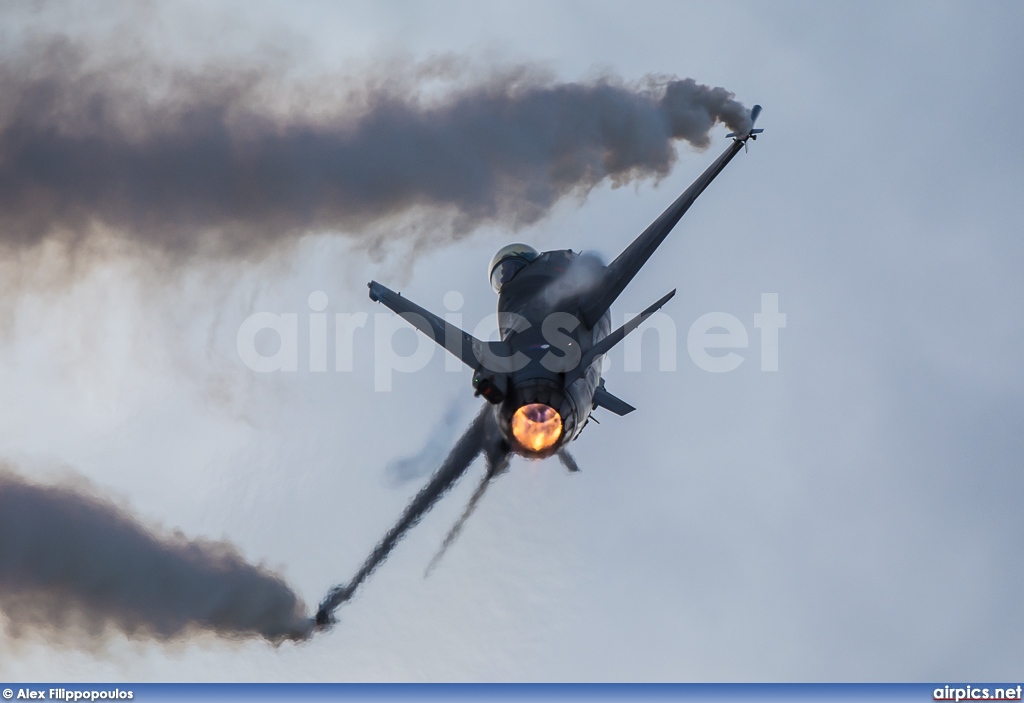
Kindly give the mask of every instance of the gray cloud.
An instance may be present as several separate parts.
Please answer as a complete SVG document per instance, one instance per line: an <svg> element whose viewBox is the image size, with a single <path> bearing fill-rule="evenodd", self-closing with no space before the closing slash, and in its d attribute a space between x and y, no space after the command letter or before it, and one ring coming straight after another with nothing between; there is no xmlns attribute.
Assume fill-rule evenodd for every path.
<svg viewBox="0 0 1024 703"><path fill-rule="evenodd" d="M748 120L747 111L726 89L703 86L692 80L650 76L632 85L610 76L580 83L557 83L529 67L488 73L426 98L437 75L409 66L405 76L374 80L347 94L344 106L322 108L338 97L342 82L320 85L321 109L281 110L266 104L278 77L272 69L217 69L169 75L139 60L135 66L103 64L84 45L53 39L28 44L0 65L0 243L21 249L57 235L73 243L98 225L118 232L145 248L184 258L207 254L245 256L308 231L355 231L420 207L448 215L457 234L496 220L518 227L539 220L562 197L581 194L609 179L616 184L668 175L676 159L676 139L703 149L716 122L741 130ZM461 58L439 62L450 74L467 75L469 62Z"/></svg>
<svg viewBox="0 0 1024 703"><path fill-rule="evenodd" d="M40 633L62 642L73 637L87 643L112 627L133 638L175 639L204 631L228 638L263 638L273 642L302 639L310 633L310 622L301 601L280 576L245 561L236 548L225 542L189 540L179 533L157 535L115 504L68 485L39 485L28 482L0 466L0 609L12 634Z"/></svg>

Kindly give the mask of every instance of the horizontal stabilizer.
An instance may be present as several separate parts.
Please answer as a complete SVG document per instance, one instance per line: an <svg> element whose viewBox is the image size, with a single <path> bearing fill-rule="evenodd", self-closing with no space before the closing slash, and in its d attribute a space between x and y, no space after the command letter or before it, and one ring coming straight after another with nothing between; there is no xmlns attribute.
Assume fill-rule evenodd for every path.
<svg viewBox="0 0 1024 703"><path fill-rule="evenodd" d="M602 379L600 386L596 390L593 399L594 408L602 407L617 415L622 416L634 411L635 408L606 390Z"/></svg>

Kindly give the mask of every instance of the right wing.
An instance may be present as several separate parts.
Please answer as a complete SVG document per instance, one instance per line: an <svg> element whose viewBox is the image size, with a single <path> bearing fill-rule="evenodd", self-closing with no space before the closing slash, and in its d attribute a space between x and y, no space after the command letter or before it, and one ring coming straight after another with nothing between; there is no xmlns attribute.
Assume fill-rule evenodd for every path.
<svg viewBox="0 0 1024 703"><path fill-rule="evenodd" d="M580 310L582 320L588 328L592 328L648 260L693 203L751 138L763 130L752 130L754 121L761 112L761 108L758 104L751 112L751 129L744 134L732 133L733 142L668 208L609 265L603 275L603 280L595 289L595 294L582 302Z"/></svg>

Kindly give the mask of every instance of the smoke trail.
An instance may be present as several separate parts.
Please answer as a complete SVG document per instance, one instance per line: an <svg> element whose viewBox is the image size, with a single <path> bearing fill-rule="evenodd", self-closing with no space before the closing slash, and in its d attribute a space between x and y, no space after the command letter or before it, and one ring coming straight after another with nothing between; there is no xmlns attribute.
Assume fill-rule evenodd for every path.
<svg viewBox="0 0 1024 703"><path fill-rule="evenodd" d="M329 624L334 610L353 596L356 590L388 557L391 551L404 536L465 473L478 455L487 449L487 443L489 439L488 424L493 423L493 407L485 403L472 423L455 444L445 460L429 481L412 500L396 523L374 548L357 573L348 583L332 587L321 603L316 616L316 621L320 626Z"/></svg>
<svg viewBox="0 0 1024 703"><path fill-rule="evenodd" d="M465 507L463 512L445 537L438 551L428 564L424 572L424 578L428 577L440 562L448 550L459 537L468 519L472 516L490 484L496 477L504 472L509 466L511 455L507 452L494 461L488 456L488 466L487 471Z"/></svg>
<svg viewBox="0 0 1024 703"><path fill-rule="evenodd" d="M648 78L635 85L610 77L579 83L558 83L527 67L467 80L469 61L450 59L446 71L463 82L428 98L439 72L421 81L414 65L405 76L369 77L341 106L336 84L319 85L321 102L303 110L270 109L266 96L289 93L273 70L254 67L170 73L138 58L134 69L104 65L89 48L64 39L31 43L0 62L0 246L25 248L55 237L73 244L97 228L114 232L147 250L178 256L248 256L308 232L340 231L354 233L416 210L448 218L450 236L492 221L518 227L539 220L562 196L585 193L607 179L616 184L668 174L676 158L674 139L704 148L716 122L741 131L749 120L747 111L726 89L703 86L690 79Z"/></svg>
<svg viewBox="0 0 1024 703"><path fill-rule="evenodd" d="M8 620L8 629L14 636L35 631L62 640L75 633L97 636L112 627L128 636L168 640L204 631L228 638L263 638L275 643L304 639L311 633L311 622L300 599L279 576L246 562L233 546L225 542L189 541L180 534L157 536L112 503L66 486L32 484L0 468L0 613Z"/></svg>

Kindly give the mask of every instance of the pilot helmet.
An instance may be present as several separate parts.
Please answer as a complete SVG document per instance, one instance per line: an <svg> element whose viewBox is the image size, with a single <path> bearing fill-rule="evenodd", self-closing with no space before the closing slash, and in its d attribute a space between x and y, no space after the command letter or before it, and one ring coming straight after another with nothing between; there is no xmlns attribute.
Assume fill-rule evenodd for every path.
<svg viewBox="0 0 1024 703"><path fill-rule="evenodd" d="M491 285L495 292L500 294L503 285L509 281L531 262L537 259L540 255L538 251L528 245L520 243L514 243L504 247L495 254L490 263L489 274Z"/></svg>

